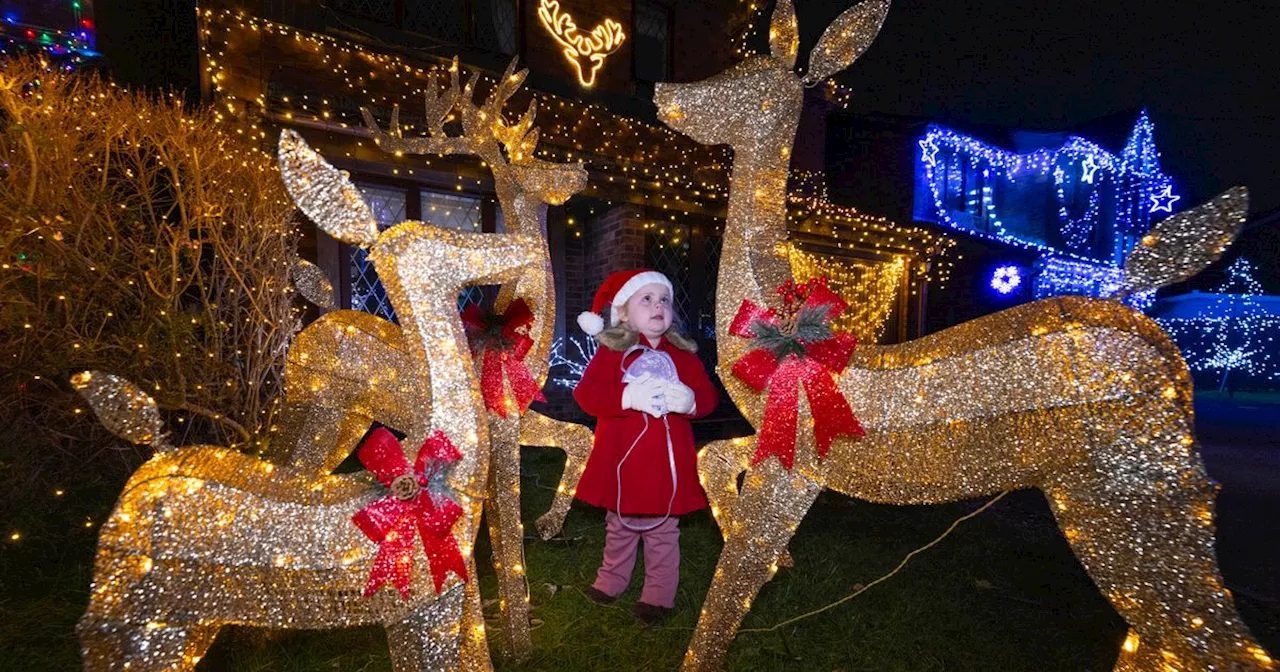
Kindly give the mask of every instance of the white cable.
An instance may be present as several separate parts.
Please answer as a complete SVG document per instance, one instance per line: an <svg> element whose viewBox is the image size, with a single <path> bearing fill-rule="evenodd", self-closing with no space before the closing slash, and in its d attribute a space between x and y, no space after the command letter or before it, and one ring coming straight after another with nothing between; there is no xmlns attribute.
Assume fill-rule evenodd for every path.
<svg viewBox="0 0 1280 672"><path fill-rule="evenodd" d="M649 418L647 413L641 413L644 420L644 428L631 445L619 462L616 468L617 486L617 496L616 509L618 514L619 522L628 529L639 532L649 531L655 529L671 517L671 512L678 487L678 478L674 455L674 449L665 407L662 417L666 436L667 453L671 477L672 489L666 512L660 520L648 527L634 527L626 522L625 516L621 513L622 491L622 483L621 470L624 463L649 429ZM671 364L671 371L675 372L674 363L667 354L642 345L638 344L629 348L623 354L621 366L624 374L624 382L628 372L625 363L627 357L634 351L642 351L642 356L646 353L651 352L666 358Z"/></svg>

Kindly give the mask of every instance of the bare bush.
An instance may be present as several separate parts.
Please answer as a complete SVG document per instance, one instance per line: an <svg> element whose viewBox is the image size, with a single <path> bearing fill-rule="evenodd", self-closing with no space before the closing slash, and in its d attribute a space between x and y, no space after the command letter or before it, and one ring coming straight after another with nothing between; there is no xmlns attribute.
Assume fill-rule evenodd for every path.
<svg viewBox="0 0 1280 672"><path fill-rule="evenodd" d="M279 390L286 348L299 325L288 274L297 243L290 204L271 157L212 110L187 110L176 100L130 93L94 76L51 72L33 58L0 62L0 434L65 452L69 465L103 457L81 453L97 431L90 413L65 384L69 375L82 369L100 369L127 376L154 396L184 440L252 445L266 425ZM58 467L45 461L36 470Z"/></svg>

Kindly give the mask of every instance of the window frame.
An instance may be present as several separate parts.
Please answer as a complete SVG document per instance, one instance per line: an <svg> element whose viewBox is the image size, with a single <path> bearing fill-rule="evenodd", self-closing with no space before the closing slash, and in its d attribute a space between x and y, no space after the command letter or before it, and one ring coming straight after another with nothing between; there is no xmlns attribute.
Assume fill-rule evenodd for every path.
<svg viewBox="0 0 1280 672"><path fill-rule="evenodd" d="M633 45L631 51L631 74L634 82L650 85L663 81L669 81L674 70L674 9L671 4L654 0L633 0L631 19L631 33ZM641 5L647 5L662 10L666 17L665 38L665 65L663 78L652 80L641 77L636 65L640 62L640 51L637 47L639 44L640 32L637 28Z"/></svg>
<svg viewBox="0 0 1280 672"><path fill-rule="evenodd" d="M406 194L405 215L406 220L422 221L422 191L428 191L445 195L475 198L480 201L481 232L495 233L499 206L494 195L483 191L459 191L446 189L440 186L419 181L396 179L369 173L354 173L350 179L358 188L363 185L378 188L402 190ZM341 309L360 310L352 305L352 258L355 247L322 234L320 242L327 240L336 245L336 279L338 289L337 304Z"/></svg>

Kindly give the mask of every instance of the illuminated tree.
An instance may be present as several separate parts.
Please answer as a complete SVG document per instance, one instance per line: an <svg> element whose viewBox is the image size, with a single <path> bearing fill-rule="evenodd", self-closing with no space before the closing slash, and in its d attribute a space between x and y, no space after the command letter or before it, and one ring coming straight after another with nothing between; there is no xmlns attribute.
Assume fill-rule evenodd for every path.
<svg viewBox="0 0 1280 672"><path fill-rule="evenodd" d="M1156 318L1179 344L1192 371L1211 373L1217 377L1219 390L1227 389L1232 372L1245 374L1252 380L1266 382L1280 380L1280 311L1269 307L1274 297L1263 296L1262 285L1253 277L1254 269L1246 259L1240 257L1228 267L1226 279L1211 293L1185 295L1174 299L1198 299L1194 315L1174 315Z"/></svg>

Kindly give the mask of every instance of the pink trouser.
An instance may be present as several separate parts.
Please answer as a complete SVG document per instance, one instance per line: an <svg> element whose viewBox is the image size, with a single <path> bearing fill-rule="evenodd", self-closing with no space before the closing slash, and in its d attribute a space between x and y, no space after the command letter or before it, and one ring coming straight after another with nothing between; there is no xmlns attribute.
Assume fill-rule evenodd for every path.
<svg viewBox="0 0 1280 672"><path fill-rule="evenodd" d="M606 514L606 538L602 564L598 571L593 587L610 596L617 596L628 587L635 564L638 545L643 537L645 577L640 601L651 605L669 608L674 607L679 575L679 540L678 517L672 516L648 531L635 531L624 526L619 514L609 510ZM635 528L648 528L661 518L649 516L625 516L626 523Z"/></svg>

